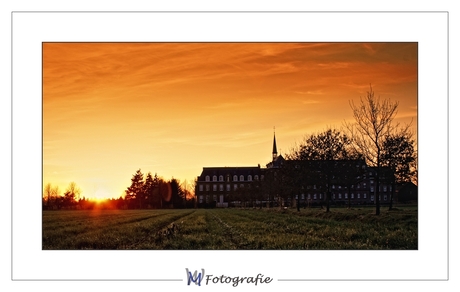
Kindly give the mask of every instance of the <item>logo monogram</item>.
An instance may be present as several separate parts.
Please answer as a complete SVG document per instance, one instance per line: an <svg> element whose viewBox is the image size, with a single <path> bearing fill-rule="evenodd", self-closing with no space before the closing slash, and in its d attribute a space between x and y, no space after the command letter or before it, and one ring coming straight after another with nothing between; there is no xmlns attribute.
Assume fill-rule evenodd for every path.
<svg viewBox="0 0 460 292"><path fill-rule="evenodd" d="M197 269L193 274L190 272L188 268L186 268L187 278L187 285L190 285L191 282L194 282L196 285L201 286L201 282L204 277L205 273L205 270L203 269L200 270L203 272L199 273L198 273Z"/></svg>

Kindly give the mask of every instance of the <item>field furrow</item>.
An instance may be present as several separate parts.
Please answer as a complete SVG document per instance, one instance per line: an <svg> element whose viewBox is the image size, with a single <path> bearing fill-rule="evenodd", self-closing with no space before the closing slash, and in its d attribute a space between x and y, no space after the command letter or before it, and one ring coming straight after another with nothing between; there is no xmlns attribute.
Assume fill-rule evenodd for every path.
<svg viewBox="0 0 460 292"><path fill-rule="evenodd" d="M370 209L349 210L344 208L337 208L328 213L320 209L308 209L298 212L294 209L283 210L279 209L234 209L126 210L74 211L43 211L42 249L138 249L159 250L163 249L188 250L293 250L316 249L328 250L349 249L418 249L418 217L416 208L397 209L375 216Z"/></svg>

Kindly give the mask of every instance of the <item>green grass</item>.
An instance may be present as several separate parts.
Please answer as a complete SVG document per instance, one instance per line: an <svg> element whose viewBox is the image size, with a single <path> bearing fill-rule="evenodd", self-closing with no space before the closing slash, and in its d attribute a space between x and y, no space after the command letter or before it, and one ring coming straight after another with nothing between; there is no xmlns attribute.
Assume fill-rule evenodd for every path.
<svg viewBox="0 0 460 292"><path fill-rule="evenodd" d="M418 249L418 216L416 207L399 207L393 211L382 210L380 215L376 217L374 208L347 209L343 208L332 208L330 212L319 209L302 209L299 213L295 209L281 210L277 208L271 209L194 209L172 210L141 210L43 211L42 249L50 250L98 249L187 250L300 250L309 249L330 250L361 249L380 250L407 249L414 250Z"/></svg>

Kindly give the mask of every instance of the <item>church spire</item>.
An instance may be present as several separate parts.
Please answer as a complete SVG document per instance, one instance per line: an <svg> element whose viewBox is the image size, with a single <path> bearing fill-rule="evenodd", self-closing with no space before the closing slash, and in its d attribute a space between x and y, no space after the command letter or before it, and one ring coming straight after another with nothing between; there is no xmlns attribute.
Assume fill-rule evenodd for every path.
<svg viewBox="0 0 460 292"><path fill-rule="evenodd" d="M276 143L275 128L274 129L274 133L273 146L273 150L272 154L273 162L277 157L277 148Z"/></svg>

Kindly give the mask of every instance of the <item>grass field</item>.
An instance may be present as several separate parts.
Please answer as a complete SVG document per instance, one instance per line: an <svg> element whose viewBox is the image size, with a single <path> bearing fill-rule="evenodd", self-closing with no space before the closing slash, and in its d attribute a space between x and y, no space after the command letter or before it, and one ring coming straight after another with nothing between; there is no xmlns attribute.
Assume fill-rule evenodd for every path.
<svg viewBox="0 0 460 292"><path fill-rule="evenodd" d="M159 250L163 249L192 250L245 250L249 249L290 250L318 249L329 250L353 249L357 250L368 249L376 250L389 249L418 249L418 216L416 207L398 207L390 212L383 208L380 215L376 217L374 208L359 208L353 209L333 208L327 213L320 208L303 209L299 212L294 209L283 210L277 209L203 209L157 210L101 210L43 211L42 231L42 248L46 250L103 249L150 249Z"/></svg>

